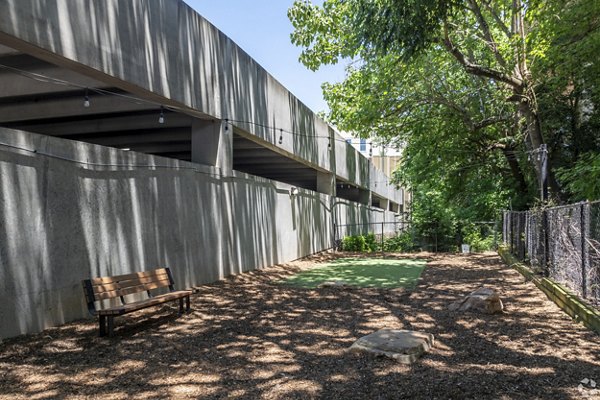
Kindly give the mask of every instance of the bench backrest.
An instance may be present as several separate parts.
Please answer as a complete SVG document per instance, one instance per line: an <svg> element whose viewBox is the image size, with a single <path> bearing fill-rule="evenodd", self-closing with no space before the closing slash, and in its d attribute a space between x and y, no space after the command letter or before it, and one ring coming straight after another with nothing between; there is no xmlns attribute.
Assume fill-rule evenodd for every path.
<svg viewBox="0 0 600 400"><path fill-rule="evenodd" d="M90 312L95 312L95 302L119 297L124 304L124 296L142 292L146 292L151 296L150 290L167 287L172 291L174 290L174 283L170 268L162 268L154 270L139 272L109 277L101 277L84 280L83 285L86 298Z"/></svg>

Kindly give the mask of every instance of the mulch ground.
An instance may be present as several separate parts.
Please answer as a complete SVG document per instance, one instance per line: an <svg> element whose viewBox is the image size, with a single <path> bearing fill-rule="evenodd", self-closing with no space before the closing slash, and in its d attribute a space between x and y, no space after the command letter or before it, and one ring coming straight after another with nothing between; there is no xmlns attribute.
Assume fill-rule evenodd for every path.
<svg viewBox="0 0 600 400"><path fill-rule="evenodd" d="M319 258L269 268L200 287L193 297L192 312L177 319L174 307L143 311L118 319L115 338L98 338L94 320L79 321L33 335L6 340L0 346L0 399L74 398L231 398L426 399L572 399L591 398L589 389L578 390L580 380L590 378L600 383L600 337L575 323L518 273L503 265L497 255L429 256L430 261L415 290L358 288L354 289L327 288L311 290L285 286L276 282L317 262ZM358 338L383 327L426 331L435 334L437 344L430 353L410 367L390 360L344 351ZM454 314L446 310L448 304L484 285L494 287L499 291L506 305L506 313L501 315Z"/></svg>

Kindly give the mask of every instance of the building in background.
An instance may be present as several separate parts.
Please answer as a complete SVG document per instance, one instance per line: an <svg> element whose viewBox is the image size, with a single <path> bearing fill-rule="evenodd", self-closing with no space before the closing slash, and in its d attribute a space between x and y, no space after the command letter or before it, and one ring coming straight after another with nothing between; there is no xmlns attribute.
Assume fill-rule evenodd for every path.
<svg viewBox="0 0 600 400"><path fill-rule="evenodd" d="M402 151L401 149L389 146L376 145L370 140L363 138L357 138L353 137L347 133L344 132L340 134L346 139L346 142L350 144L362 154L369 159L373 165L387 177L393 177L393 173L398 167L401 161ZM410 191L402 187L403 195L403 201L400 210L403 219L408 219L412 197Z"/></svg>

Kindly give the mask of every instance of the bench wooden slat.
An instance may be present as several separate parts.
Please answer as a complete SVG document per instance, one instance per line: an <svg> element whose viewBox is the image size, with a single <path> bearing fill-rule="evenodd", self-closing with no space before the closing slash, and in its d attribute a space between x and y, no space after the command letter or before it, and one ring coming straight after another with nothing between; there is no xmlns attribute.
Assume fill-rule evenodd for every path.
<svg viewBox="0 0 600 400"><path fill-rule="evenodd" d="M106 292L114 291L128 287L139 286L146 283L151 283L159 281L167 280L169 279L166 271L164 274L160 274L153 277L146 277L138 279L131 279L123 281L116 281L112 283L107 283L95 285L91 285L95 294Z"/></svg>
<svg viewBox="0 0 600 400"><path fill-rule="evenodd" d="M109 277L101 277L90 279L92 286L101 284L106 283L110 284L116 281L124 281L142 278L153 277L159 275L165 274L167 273L165 268L148 271L142 271L129 274L120 275Z"/></svg>
<svg viewBox="0 0 600 400"><path fill-rule="evenodd" d="M98 293L95 296L97 300L104 300L137 293L155 289L163 287L167 287L171 284L169 279L167 277L166 279L149 283L138 284L137 286L131 286L124 288L120 288L116 290Z"/></svg>
<svg viewBox="0 0 600 400"><path fill-rule="evenodd" d="M192 291L175 291L148 299L120 306L103 309L98 311L98 315L120 315L135 311L152 306L175 300L191 295Z"/></svg>

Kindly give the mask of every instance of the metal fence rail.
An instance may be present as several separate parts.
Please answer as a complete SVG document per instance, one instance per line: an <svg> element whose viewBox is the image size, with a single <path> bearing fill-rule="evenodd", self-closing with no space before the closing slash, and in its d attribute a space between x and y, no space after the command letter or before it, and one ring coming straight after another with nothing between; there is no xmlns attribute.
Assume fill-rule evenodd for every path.
<svg viewBox="0 0 600 400"><path fill-rule="evenodd" d="M355 235L362 235L373 234L376 236L376 240L383 246L383 240L387 237L395 236L409 229L411 225L410 221L402 220L397 221L379 222L345 223L347 224L334 224L334 248L339 249L341 246L341 242L344 237Z"/></svg>
<svg viewBox="0 0 600 400"><path fill-rule="evenodd" d="M520 260L528 262L535 270L566 286L582 297L597 305L600 305L600 201L584 202L564 206L521 212L505 211L503 218L503 241L509 248L511 253Z"/></svg>

